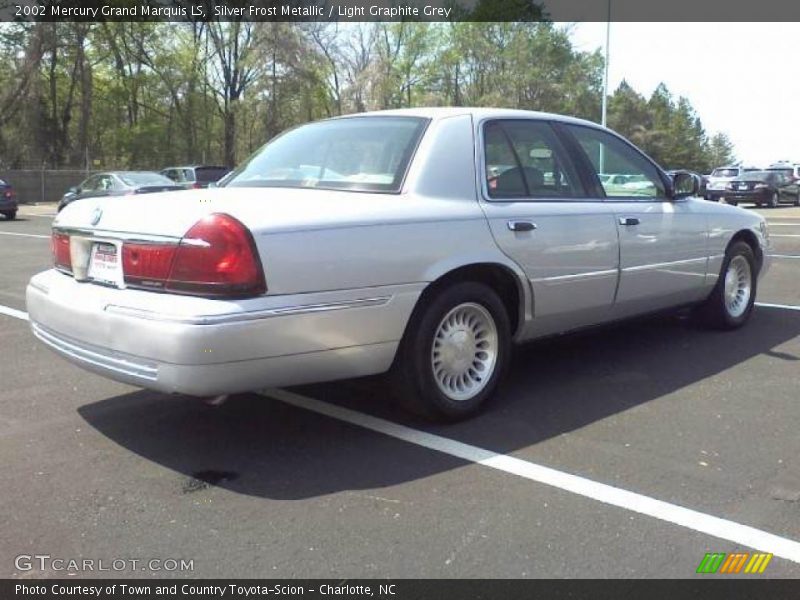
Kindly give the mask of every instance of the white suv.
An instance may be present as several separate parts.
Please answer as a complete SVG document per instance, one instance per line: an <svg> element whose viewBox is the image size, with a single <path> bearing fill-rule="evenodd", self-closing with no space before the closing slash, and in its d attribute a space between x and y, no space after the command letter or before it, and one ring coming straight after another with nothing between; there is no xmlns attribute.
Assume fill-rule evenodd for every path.
<svg viewBox="0 0 800 600"><path fill-rule="evenodd" d="M736 166L725 166L714 169L708 177L705 197L707 200L718 201L723 197L726 189L727 183L747 172L760 170L755 167Z"/></svg>
<svg viewBox="0 0 800 600"><path fill-rule="evenodd" d="M770 171L774 171L784 173L788 177L795 181L800 180L800 164L795 164L787 162L779 162L771 165L765 170Z"/></svg>

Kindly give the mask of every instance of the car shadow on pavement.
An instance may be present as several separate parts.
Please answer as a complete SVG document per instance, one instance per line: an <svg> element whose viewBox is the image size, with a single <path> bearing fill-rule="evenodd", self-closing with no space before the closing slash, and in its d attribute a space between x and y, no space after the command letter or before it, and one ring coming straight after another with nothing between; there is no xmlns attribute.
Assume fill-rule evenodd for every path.
<svg viewBox="0 0 800 600"><path fill-rule="evenodd" d="M700 330L680 315L664 316L538 342L518 349L507 380L485 413L471 420L451 425L432 425L415 419L390 403L390 391L383 377L301 387L296 392L501 453L522 449L656 399L729 369L759 355L782 363L799 357L774 349L800 334L800 312L761 308L744 329L729 333ZM78 412L95 429L129 451L182 474L181 493L192 493L214 485L243 494L276 499L303 499L342 491L379 488L420 479L464 465L462 461L255 394L241 395L214 409L193 399L140 391L82 406Z"/></svg>

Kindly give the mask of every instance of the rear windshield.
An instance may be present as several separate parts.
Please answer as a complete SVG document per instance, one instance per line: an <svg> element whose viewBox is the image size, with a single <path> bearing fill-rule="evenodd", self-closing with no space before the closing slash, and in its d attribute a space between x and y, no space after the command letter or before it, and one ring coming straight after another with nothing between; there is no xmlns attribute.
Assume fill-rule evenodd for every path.
<svg viewBox="0 0 800 600"><path fill-rule="evenodd" d="M711 173L711 177L735 177L739 175L739 169L731 168L728 169L724 168L720 168L715 170Z"/></svg>
<svg viewBox="0 0 800 600"><path fill-rule="evenodd" d="M131 186L160 185L174 185L173 181L163 175L153 172L127 172L118 174L118 176L126 185Z"/></svg>
<svg viewBox="0 0 800 600"><path fill-rule="evenodd" d="M216 182L224 176L230 169L223 167L196 167L195 172L196 180L200 182Z"/></svg>
<svg viewBox="0 0 800 600"><path fill-rule="evenodd" d="M767 171L753 171L743 174L739 179L754 180L765 180L771 176L773 172Z"/></svg>
<svg viewBox="0 0 800 600"><path fill-rule="evenodd" d="M773 172L779 173L783 173L785 175L790 177L793 176L793 169L791 168L769 168L768 171Z"/></svg>
<svg viewBox="0 0 800 600"><path fill-rule="evenodd" d="M362 191L395 192L399 191L411 158L429 120L415 117L351 117L309 124L292 130L271 141L252 156L229 177L225 177L225 187L292 187L338 189Z"/></svg>
<svg viewBox="0 0 800 600"><path fill-rule="evenodd" d="M6 184L4 180L0 179L0 185L5 186Z"/></svg>

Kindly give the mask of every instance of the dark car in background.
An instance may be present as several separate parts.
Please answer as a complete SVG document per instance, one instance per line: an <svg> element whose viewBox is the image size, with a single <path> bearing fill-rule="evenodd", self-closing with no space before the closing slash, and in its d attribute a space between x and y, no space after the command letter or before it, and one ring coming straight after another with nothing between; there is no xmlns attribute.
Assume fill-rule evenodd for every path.
<svg viewBox="0 0 800 600"><path fill-rule="evenodd" d="M765 205L774 208L783 202L788 202L800 207L800 186L798 180L780 171L772 170L762 170L745 173L731 180L727 185L721 200L733 205L743 202L751 202L759 206Z"/></svg>
<svg viewBox="0 0 800 600"><path fill-rule="evenodd" d="M4 180L0 179L0 214L4 215L6 219L11 220L16 219L17 210L18 206L17 201L16 194L12 186Z"/></svg>
<svg viewBox="0 0 800 600"><path fill-rule="evenodd" d="M58 205L58 212L67 205L74 201L86 198L140 194L155 192L184 190L184 187L176 184L171 180L156 172L144 171L118 171L93 174L86 179L78 186L70 189L61 199Z"/></svg>
<svg viewBox="0 0 800 600"><path fill-rule="evenodd" d="M207 188L210 184L215 183L232 170L225 166L195 165L193 166L169 167L161 170L160 173L186 189L196 189Z"/></svg>

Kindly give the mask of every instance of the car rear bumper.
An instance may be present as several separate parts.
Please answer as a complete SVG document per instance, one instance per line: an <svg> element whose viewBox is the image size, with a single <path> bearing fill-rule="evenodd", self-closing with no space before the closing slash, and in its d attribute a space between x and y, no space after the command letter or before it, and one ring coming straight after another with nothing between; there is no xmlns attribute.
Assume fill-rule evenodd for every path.
<svg viewBox="0 0 800 600"><path fill-rule="evenodd" d="M720 193L720 196L724 198L726 202L733 203L747 202L758 203L765 203L769 201L772 191L768 190L735 191L734 191L729 190Z"/></svg>
<svg viewBox="0 0 800 600"><path fill-rule="evenodd" d="M12 211L18 209L18 202L16 198L8 198L0 196L0 211Z"/></svg>
<svg viewBox="0 0 800 600"><path fill-rule="evenodd" d="M421 290L417 285L258 298L235 307L234 303L108 288L78 281L52 270L34 276L27 288L27 306L33 334L56 353L85 369L124 383L168 393L208 396L375 374L389 369L406 323Z"/></svg>

